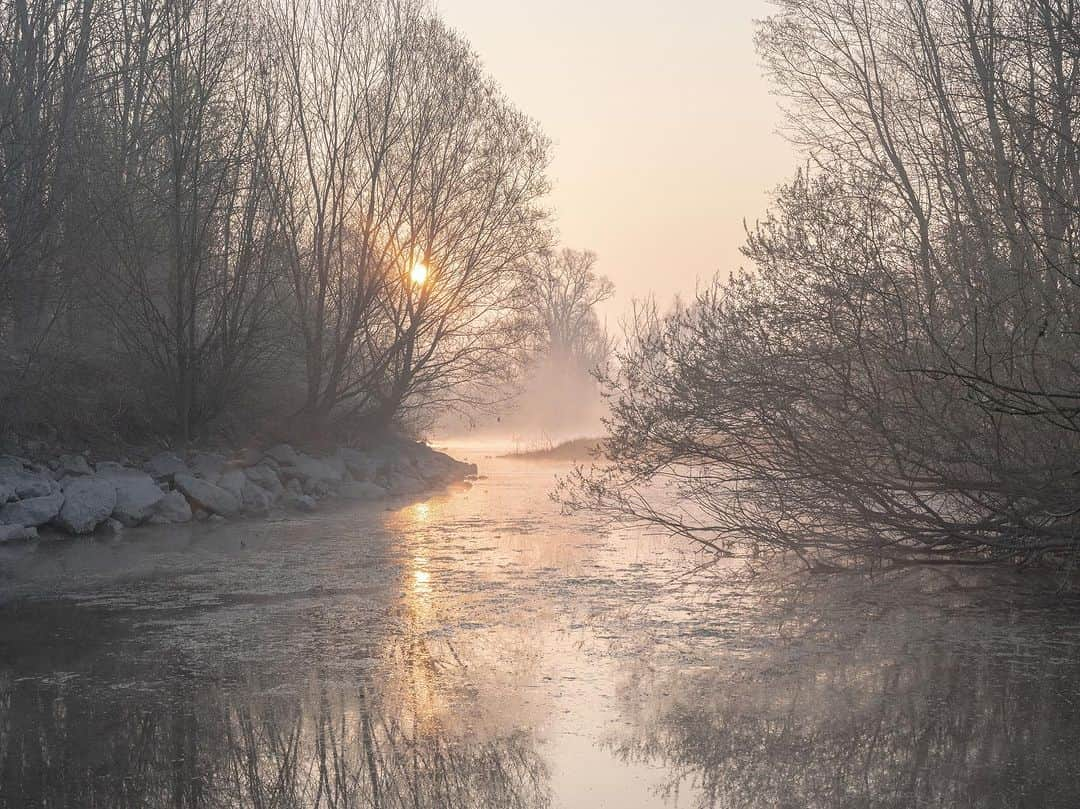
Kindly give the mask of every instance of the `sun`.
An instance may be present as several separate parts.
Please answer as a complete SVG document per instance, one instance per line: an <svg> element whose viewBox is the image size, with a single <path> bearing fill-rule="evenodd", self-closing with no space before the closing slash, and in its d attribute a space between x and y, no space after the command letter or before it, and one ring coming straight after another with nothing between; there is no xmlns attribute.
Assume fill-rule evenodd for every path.
<svg viewBox="0 0 1080 809"><path fill-rule="evenodd" d="M423 262L416 262L412 268L410 275L411 281L418 286L423 286L427 279L429 270Z"/></svg>

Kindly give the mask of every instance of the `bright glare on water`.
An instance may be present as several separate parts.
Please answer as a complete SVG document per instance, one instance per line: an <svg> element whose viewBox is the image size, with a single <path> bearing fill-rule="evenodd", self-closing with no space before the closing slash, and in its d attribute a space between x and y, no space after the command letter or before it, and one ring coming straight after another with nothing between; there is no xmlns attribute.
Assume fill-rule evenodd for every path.
<svg viewBox="0 0 1080 809"><path fill-rule="evenodd" d="M119 540L61 542L0 550L0 807L667 807L1074 807L1080 804L1080 773L1074 757L1080 735L1080 609L1073 599L1050 598L1047 585L1012 573L988 574L918 571L882 582L773 574L734 578L740 561L694 573L705 558L669 539L611 529L587 517L564 517L547 495L564 466L499 459L478 447L455 453L480 463L482 479L421 501L342 506L303 518L134 531Z"/></svg>

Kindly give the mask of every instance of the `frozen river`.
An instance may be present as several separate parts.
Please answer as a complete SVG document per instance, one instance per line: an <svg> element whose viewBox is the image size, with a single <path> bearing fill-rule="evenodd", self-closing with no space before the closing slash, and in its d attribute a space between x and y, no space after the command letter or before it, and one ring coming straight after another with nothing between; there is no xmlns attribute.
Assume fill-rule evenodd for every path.
<svg viewBox="0 0 1080 809"><path fill-rule="evenodd" d="M479 463L483 479L418 501L338 506L317 514L272 521L137 530L118 540L68 541L0 549L0 808L169 807L711 807L1077 807L1080 803L1080 603L1029 575L920 571L878 582L836 577L732 577L742 562L694 572L705 559L672 540L609 529L584 517L564 517L547 495L562 466L494 458L489 451L457 447L456 456Z"/></svg>

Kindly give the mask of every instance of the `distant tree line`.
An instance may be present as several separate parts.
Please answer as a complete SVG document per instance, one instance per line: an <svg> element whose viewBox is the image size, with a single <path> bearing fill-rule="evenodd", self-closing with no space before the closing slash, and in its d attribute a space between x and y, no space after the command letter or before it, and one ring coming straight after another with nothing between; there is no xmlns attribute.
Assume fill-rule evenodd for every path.
<svg viewBox="0 0 1080 809"><path fill-rule="evenodd" d="M645 306L609 384L613 412L606 452L613 464L563 492L569 502L669 528L724 552L732 542L745 542L762 552L795 553L816 567L864 561L885 566L912 563L1047 562L1071 566L1080 547L1080 160L1076 124L1080 110L1080 16L1065 0L879 0L779 0L777 12L759 27L759 50L789 108L790 133L808 154L808 168L779 191L772 214L750 231L745 251L754 269L714 283L690 304L666 314ZM676 497L656 494L667 483Z"/></svg>
<svg viewBox="0 0 1080 809"><path fill-rule="evenodd" d="M597 309L614 295L614 284L597 270L598 257L592 251L563 248L542 250L532 257L522 276L520 292L522 318L521 327L525 340L520 384L516 384L503 427L513 432L536 435L541 440L553 441L585 433L594 435L599 431L604 405L596 374L611 359L614 341Z"/></svg>
<svg viewBox="0 0 1080 809"><path fill-rule="evenodd" d="M50 420L130 433L169 433L187 441L210 429L250 430L261 420L295 432L368 430L461 404L474 404L507 373L520 340L521 268L546 241L545 215L538 202L546 190L547 141L534 123L510 105L466 43L419 0L0 0L0 427ZM417 263L428 269L422 284L412 274Z"/></svg>
<svg viewBox="0 0 1080 809"><path fill-rule="evenodd" d="M613 342L598 314L597 307L614 296L614 283L596 271L597 257L593 251L564 248L560 250L541 250L531 259L527 273L523 273L522 289L525 332L531 338L529 356L551 358L561 365L572 366L585 371L603 367L609 358Z"/></svg>

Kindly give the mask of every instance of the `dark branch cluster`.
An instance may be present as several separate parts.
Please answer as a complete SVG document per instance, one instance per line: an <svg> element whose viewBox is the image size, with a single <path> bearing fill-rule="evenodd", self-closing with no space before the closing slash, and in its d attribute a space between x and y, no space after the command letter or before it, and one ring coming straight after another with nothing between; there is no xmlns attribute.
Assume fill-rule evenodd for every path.
<svg viewBox="0 0 1080 809"><path fill-rule="evenodd" d="M2 421L89 417L188 436L215 423L263 418L348 431L475 399L499 382L511 342L516 268L546 240L540 198L546 191L547 142L534 123L509 104L465 41L443 24L427 3L382 0L248 3L243 0L139 0L135 2L10 0L0 3L0 348L4 370L0 398ZM418 262L429 268L422 284L411 275Z"/></svg>
<svg viewBox="0 0 1080 809"><path fill-rule="evenodd" d="M750 232L745 250L755 270L715 284L689 305L665 316L646 309L609 385L613 419L606 451L613 464L566 489L568 502L654 523L722 549L729 541L799 555L815 566L856 559L889 565L917 562L1047 561L1070 566L1080 545L1080 175L1074 122L1080 109L1080 37L1072 4L1042 0L991 2L785 0L760 30L758 46L790 108L791 131L808 150L809 168L778 192L773 213Z"/></svg>

